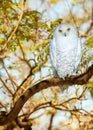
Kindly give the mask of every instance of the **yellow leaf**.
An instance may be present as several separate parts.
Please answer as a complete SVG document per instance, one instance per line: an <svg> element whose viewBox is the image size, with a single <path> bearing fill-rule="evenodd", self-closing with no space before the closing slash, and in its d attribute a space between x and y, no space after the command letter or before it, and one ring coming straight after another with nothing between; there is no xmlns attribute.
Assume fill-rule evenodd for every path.
<svg viewBox="0 0 93 130"><path fill-rule="evenodd" d="M93 48L93 35L91 35L88 39L86 43L86 46L89 48Z"/></svg>
<svg viewBox="0 0 93 130"><path fill-rule="evenodd" d="M1 44L6 40L4 38L0 38L0 44Z"/></svg>
<svg viewBox="0 0 93 130"><path fill-rule="evenodd" d="M86 84L88 88L93 88L93 82L89 82Z"/></svg>
<svg viewBox="0 0 93 130"><path fill-rule="evenodd" d="M51 0L52 3L57 3L59 1L57 0Z"/></svg>

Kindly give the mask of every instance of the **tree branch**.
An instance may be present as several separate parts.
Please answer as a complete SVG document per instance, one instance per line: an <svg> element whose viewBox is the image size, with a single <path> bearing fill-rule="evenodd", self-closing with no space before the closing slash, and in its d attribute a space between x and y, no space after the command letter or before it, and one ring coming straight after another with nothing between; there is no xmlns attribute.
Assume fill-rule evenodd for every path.
<svg viewBox="0 0 93 130"><path fill-rule="evenodd" d="M56 79L55 77L50 79L45 80L38 83L30 88L27 89L20 97L15 104L11 111L7 114L2 114L2 113L1 111L0 118L0 125L4 125L16 119L18 114L19 114L19 113L23 106L29 98L38 92L44 89L46 89L50 87L60 86L61 84L61 86L64 85L74 85L76 84L81 85L86 84L91 77L92 77L93 73L93 65L91 65L87 70L87 71L82 74L81 74L77 76L66 77L65 79L59 78L57 77Z"/></svg>
<svg viewBox="0 0 93 130"><path fill-rule="evenodd" d="M23 5L21 9L22 9L22 11L19 17L19 19L17 23L17 24L12 32L3 46L3 47L0 51L4 50L7 46L10 41L13 37L19 26L23 16L25 3L27 1L24 0L23 3Z"/></svg>

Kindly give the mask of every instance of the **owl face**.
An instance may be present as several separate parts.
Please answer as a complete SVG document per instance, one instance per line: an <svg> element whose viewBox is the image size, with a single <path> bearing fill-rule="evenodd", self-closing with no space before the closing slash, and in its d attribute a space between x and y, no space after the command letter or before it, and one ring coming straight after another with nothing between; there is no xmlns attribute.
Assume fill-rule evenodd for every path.
<svg viewBox="0 0 93 130"><path fill-rule="evenodd" d="M55 30L54 35L56 36L60 36L64 38L66 38L70 36L70 38L73 34L73 36L77 36L78 34L76 27L70 24L66 23L62 23L62 24L58 26Z"/></svg>

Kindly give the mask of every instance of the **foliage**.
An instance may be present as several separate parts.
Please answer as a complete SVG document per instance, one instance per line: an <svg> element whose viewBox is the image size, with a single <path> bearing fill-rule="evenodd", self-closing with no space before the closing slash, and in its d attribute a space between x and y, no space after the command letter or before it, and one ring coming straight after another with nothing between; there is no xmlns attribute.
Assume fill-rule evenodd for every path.
<svg viewBox="0 0 93 130"><path fill-rule="evenodd" d="M91 35L88 39L86 43L86 46L91 49L93 48L93 35Z"/></svg>

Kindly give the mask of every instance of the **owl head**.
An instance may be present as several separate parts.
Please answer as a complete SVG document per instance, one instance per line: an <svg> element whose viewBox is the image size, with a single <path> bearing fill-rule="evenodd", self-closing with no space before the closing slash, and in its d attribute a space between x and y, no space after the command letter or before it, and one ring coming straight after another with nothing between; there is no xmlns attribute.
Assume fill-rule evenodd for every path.
<svg viewBox="0 0 93 130"><path fill-rule="evenodd" d="M77 29L75 26L68 23L63 23L61 24L55 29L54 34L55 37L59 36L60 38L60 36L64 38L75 36L79 35L78 34Z"/></svg>

